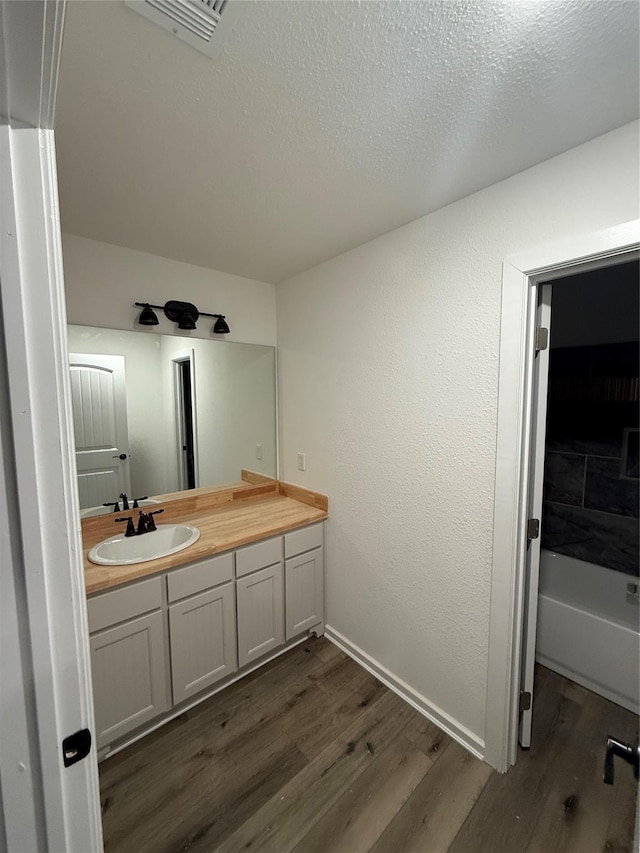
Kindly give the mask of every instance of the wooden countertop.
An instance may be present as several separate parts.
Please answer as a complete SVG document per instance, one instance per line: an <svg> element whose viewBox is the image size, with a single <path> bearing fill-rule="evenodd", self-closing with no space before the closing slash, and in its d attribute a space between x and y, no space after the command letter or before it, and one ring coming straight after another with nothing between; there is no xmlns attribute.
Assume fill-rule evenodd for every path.
<svg viewBox="0 0 640 853"><path fill-rule="evenodd" d="M198 541L181 552L156 560L124 566L101 566L89 562L87 554L91 547L114 533L113 523L108 515L83 522L83 539L86 589L87 595L186 564L328 518L326 497L323 502L315 493L301 494L304 490L276 482L273 486L255 495L259 488L235 490L230 499L223 503L214 502L212 506L192 498L164 503L165 514L160 518L167 523L189 523L197 527L201 534ZM316 499L310 500L307 495L315 495ZM297 498L286 496L295 493Z"/></svg>

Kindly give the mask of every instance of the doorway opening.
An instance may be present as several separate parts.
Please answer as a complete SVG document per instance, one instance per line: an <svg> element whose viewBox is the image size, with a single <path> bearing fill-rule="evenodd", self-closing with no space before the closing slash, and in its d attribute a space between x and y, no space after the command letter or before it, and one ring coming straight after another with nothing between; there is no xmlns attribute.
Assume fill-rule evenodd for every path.
<svg viewBox="0 0 640 853"><path fill-rule="evenodd" d="M533 437L536 370L536 330L539 310L538 297L540 283L559 280L573 275L638 259L640 255L640 221L634 220L599 231L581 234L538 246L508 257L503 263L501 323L498 389L498 404L492 569L484 758L500 772L506 772L517 760L522 685L521 680L528 552L527 538L531 508L531 473L530 459ZM540 512L535 518L541 518L542 494L540 490ZM531 654L535 657L535 644L530 644Z"/></svg>
<svg viewBox="0 0 640 853"><path fill-rule="evenodd" d="M550 332L549 345L537 354L534 390L530 479L530 519L541 520L541 531L529 530L522 651L520 745L530 747L534 663L539 663L637 714L640 664L638 626L638 465L633 436L638 434L638 381L639 347L638 260L632 260L538 285L538 311Z"/></svg>
<svg viewBox="0 0 640 853"><path fill-rule="evenodd" d="M193 489L197 487L196 464L196 447L194 427L195 423L194 411L193 367L191 356L174 360L174 377L176 421L176 431L178 462L178 477L180 490Z"/></svg>

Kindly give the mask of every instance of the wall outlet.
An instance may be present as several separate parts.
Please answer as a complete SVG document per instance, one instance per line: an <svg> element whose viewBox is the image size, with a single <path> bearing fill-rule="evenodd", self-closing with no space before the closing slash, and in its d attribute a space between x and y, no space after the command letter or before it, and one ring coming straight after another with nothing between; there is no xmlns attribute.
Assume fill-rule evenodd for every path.
<svg viewBox="0 0 640 853"><path fill-rule="evenodd" d="M257 444L256 447L256 459L258 460L262 460L263 456L263 449L261 444Z"/></svg>
<svg viewBox="0 0 640 853"><path fill-rule="evenodd" d="M299 471L306 471L306 454L298 452L297 455L297 467Z"/></svg>

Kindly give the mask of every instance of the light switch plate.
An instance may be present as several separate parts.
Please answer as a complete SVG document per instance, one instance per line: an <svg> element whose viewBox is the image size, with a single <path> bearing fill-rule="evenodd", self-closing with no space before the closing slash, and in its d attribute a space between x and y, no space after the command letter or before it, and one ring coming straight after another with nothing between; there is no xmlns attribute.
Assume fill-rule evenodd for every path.
<svg viewBox="0 0 640 853"><path fill-rule="evenodd" d="M263 449L261 444L257 444L256 447L256 459L258 460L262 460L263 456Z"/></svg>
<svg viewBox="0 0 640 853"><path fill-rule="evenodd" d="M306 454L298 452L297 457L297 467L299 471L306 471Z"/></svg>

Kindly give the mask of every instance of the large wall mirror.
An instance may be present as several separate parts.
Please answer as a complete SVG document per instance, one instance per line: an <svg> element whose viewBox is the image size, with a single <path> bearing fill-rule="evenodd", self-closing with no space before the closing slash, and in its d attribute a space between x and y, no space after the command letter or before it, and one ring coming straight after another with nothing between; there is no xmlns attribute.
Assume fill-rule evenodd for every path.
<svg viewBox="0 0 640 853"><path fill-rule="evenodd" d="M83 516L98 514L106 502L116 502L122 491L131 497L156 496L199 487L240 482L243 467L271 477L276 477L276 419L275 352L274 347L184 337L70 325L68 335L79 496Z"/></svg>

